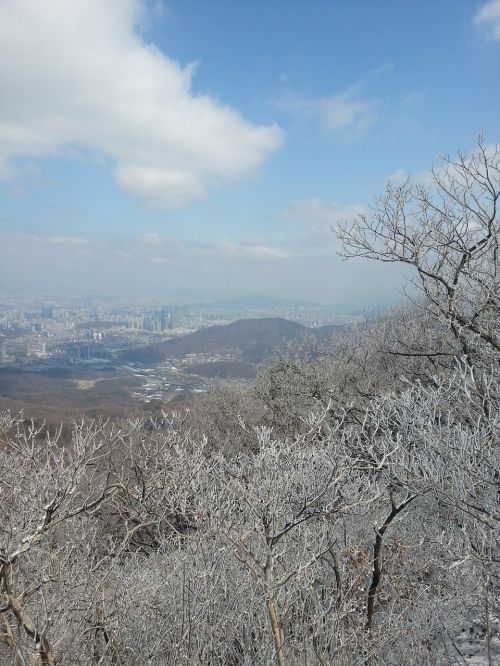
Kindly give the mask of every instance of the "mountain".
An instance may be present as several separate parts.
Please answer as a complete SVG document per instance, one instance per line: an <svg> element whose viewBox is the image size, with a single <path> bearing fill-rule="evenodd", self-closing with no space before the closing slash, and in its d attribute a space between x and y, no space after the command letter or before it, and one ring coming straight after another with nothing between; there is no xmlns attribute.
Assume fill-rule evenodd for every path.
<svg viewBox="0 0 500 666"><path fill-rule="evenodd" d="M190 334L159 343L136 349L125 350L119 354L119 359L123 362L158 363L168 358L180 358L188 354L195 353L221 354L230 353L237 355L242 360L254 363L260 363L275 350L315 330L292 321L280 318L256 318L239 320L230 324L213 326L202 329Z"/></svg>

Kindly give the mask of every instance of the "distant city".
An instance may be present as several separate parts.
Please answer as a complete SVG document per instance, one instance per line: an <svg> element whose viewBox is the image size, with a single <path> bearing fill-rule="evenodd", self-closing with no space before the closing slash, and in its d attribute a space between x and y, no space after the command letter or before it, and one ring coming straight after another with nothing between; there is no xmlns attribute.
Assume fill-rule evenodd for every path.
<svg viewBox="0 0 500 666"><path fill-rule="evenodd" d="M99 401L126 389L125 408L130 409L135 404L161 403L188 394L204 392L218 374L230 381L245 381L253 376L255 368L250 367L237 348L213 347L208 351L196 348L194 352L189 348L182 353L166 351L161 358L152 363L147 356L126 355L132 350L153 349L158 345L212 326L229 324L241 319L280 318L314 329L353 322L368 315L359 310L262 297L248 297L220 303L167 304L155 303L128 303L101 298L42 299L2 296L0 300L0 399L6 407L43 403L43 395L56 384L55 378L63 378L65 383L59 390L64 393L64 399L70 400L72 390L90 400L90 405L98 409ZM108 391L102 399L104 385ZM95 392L98 384L100 393ZM38 393L34 393L39 383Z"/></svg>
<svg viewBox="0 0 500 666"><path fill-rule="evenodd" d="M114 352L132 347L138 347L192 332L211 325L227 324L242 318L281 317L311 327L353 322L364 315L358 310L344 311L328 306L289 302L285 305L265 301L259 306L257 298L232 301L226 304L199 303L191 305L165 305L158 307L112 303L92 299L64 300L52 300L47 303L19 298L0 297L0 363L21 363L32 358L56 358L72 361L113 358Z"/></svg>

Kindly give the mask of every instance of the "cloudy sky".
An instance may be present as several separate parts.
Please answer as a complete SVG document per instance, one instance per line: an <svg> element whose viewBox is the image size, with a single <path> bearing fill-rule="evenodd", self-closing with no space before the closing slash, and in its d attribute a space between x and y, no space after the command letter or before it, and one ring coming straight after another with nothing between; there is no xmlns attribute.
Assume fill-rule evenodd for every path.
<svg viewBox="0 0 500 666"><path fill-rule="evenodd" d="M383 304L398 297L399 273L361 262L341 262L331 226L364 210L389 179L427 171L440 153L468 147L482 129L491 143L500 140L500 0L381 0L250 0L0 0L0 293L151 295L169 300L217 298L259 293L341 304Z"/></svg>

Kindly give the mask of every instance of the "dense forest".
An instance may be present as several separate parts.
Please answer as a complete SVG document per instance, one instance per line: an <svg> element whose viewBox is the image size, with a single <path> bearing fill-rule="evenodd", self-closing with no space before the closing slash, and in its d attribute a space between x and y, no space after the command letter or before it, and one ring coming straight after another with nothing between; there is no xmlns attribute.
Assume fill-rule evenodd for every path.
<svg viewBox="0 0 500 666"><path fill-rule="evenodd" d="M30 422L26 415L0 413L0 663L16 665L242 665L494 664L500 661L500 281L499 242L500 150L480 138L473 153L443 159L427 183L390 184L369 213L338 229L344 256L407 265L410 276L407 301L382 317L335 332L331 340L307 340L259 374L251 386L220 385L187 411L110 421L86 419L74 425L70 441Z"/></svg>

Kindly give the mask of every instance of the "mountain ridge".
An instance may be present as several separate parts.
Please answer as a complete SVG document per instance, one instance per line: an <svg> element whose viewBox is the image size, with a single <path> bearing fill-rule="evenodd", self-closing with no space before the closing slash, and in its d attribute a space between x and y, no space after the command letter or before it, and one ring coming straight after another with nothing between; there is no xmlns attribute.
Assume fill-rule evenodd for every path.
<svg viewBox="0 0 500 666"><path fill-rule="evenodd" d="M210 326L189 334L151 345L122 351L117 356L123 362L159 363L168 358L180 358L188 354L213 353L233 353L243 360L255 363L261 362L275 350L306 335L317 335L316 330L322 338L343 326L330 326L317 329L307 327L299 323L279 317L240 319L229 324Z"/></svg>

